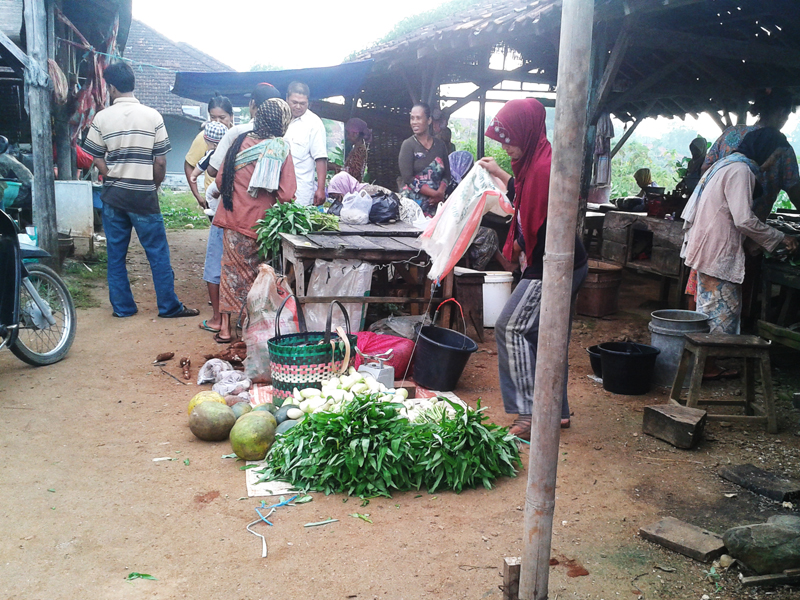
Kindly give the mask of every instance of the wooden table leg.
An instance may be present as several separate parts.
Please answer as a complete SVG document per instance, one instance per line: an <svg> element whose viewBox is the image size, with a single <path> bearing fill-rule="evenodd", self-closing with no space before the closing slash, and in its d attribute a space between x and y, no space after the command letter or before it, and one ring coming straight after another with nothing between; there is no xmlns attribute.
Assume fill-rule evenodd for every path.
<svg viewBox="0 0 800 600"><path fill-rule="evenodd" d="M677 404L680 404L683 383L686 376L692 355L690 351L684 349L682 354L676 374L670 393L670 400Z"/></svg>
<svg viewBox="0 0 800 600"><path fill-rule="evenodd" d="M764 389L764 407L767 418L767 432L775 435L778 431L774 402L773 390L771 376L771 369L769 353L764 351L760 360L762 385Z"/></svg>
<svg viewBox="0 0 800 600"><path fill-rule="evenodd" d="M743 374L745 386L745 415L754 415L753 403L755 402L755 359L747 357L743 360L744 370Z"/></svg>
<svg viewBox="0 0 800 600"><path fill-rule="evenodd" d="M696 349L695 357L686 406L688 407L697 408L699 401L703 375L708 354L708 350L702 346Z"/></svg>

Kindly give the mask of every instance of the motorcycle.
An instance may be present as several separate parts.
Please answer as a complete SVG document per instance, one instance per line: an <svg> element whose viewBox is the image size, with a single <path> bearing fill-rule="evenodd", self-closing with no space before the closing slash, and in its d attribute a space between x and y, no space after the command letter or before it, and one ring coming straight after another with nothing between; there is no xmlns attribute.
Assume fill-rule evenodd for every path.
<svg viewBox="0 0 800 600"><path fill-rule="evenodd" d="M19 359L33 366L43 366L58 362L66 356L75 338L77 322L75 307L67 286L54 270L42 264L27 261L51 257L49 253L34 245L20 241L16 222L4 211L0 209L0 349L7 346ZM5 151L5 139L0 136L0 153Z"/></svg>

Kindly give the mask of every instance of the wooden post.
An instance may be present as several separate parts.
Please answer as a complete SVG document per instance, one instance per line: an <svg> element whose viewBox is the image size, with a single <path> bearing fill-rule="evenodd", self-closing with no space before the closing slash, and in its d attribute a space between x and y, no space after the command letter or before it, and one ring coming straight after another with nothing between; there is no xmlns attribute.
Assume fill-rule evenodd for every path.
<svg viewBox="0 0 800 600"><path fill-rule="evenodd" d="M576 230L584 141L586 137L588 92L594 9L594 0L564 0L562 6L557 95L544 267L536 382L533 403L531 441L526 500L519 596L521 600L545 600L548 596L549 562L550 558L560 431L559 427L563 389L566 383L570 306L574 253L574 236L564 234Z"/></svg>
<svg viewBox="0 0 800 600"><path fill-rule="evenodd" d="M24 15L27 38L27 53L30 60L25 73L32 143L34 170L34 179L32 204L34 225L37 227L38 245L53 257L46 262L58 269L58 241L54 184L53 155L51 120L51 91L47 68L47 18L44 0L27 0L24 5Z"/></svg>
<svg viewBox="0 0 800 600"><path fill-rule="evenodd" d="M477 129L478 127L476 149L477 159L479 160L485 156L485 136L486 124L485 103L486 95L484 90L479 97L479 111Z"/></svg>

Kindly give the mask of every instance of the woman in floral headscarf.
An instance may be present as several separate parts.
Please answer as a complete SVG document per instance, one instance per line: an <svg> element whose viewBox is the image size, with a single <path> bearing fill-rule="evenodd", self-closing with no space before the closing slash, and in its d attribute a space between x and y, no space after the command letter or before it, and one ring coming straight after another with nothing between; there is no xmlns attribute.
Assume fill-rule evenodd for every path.
<svg viewBox="0 0 800 600"><path fill-rule="evenodd" d="M495 331L497 342L501 390L506 413L519 415L511 429L511 433L523 439L530 439L532 407L535 379L539 323L551 160L551 146L546 136L544 106L534 98L508 101L493 120L485 135L499 142L512 160L513 177L504 171L492 158L483 158L478 163L507 185L509 198L515 203L515 216L504 249L504 255L511 261L521 253L524 257L522 278L503 310L496 324ZM587 274L587 256L580 239L576 236L571 302L573 306L577 293ZM570 417L565 378L562 403L561 428L569 427Z"/></svg>
<svg viewBox="0 0 800 600"><path fill-rule="evenodd" d="M237 318L256 276L259 262L259 249L254 228L257 220L263 217L265 210L277 203L291 202L296 190L295 172L288 142L282 138L291 119L291 109L283 99L271 98L258 106L252 131L242 133L233 143L215 180L222 197L222 202L214 217L214 225L224 229L222 267L220 282L220 312L222 316L222 330L214 337L218 343L229 343L232 338L230 323L232 315Z"/></svg>

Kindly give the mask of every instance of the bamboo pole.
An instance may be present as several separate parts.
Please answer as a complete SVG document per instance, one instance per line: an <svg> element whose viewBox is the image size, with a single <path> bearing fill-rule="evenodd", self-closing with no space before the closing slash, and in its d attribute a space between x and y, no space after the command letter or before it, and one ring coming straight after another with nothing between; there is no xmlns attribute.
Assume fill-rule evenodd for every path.
<svg viewBox="0 0 800 600"><path fill-rule="evenodd" d="M44 0L27 0L24 6L24 15L27 38L27 51L29 63L25 70L25 77L31 133L34 169L34 180L32 204L34 225L37 227L38 245L52 255L47 261L50 266L59 268L58 253L58 241L55 199L51 118L51 93L47 63L47 18Z"/></svg>
<svg viewBox="0 0 800 600"><path fill-rule="evenodd" d="M588 88L594 5L594 0L564 0L562 7L557 96L545 253L536 382L533 404L532 430L526 499L524 540L519 593L520 600L546 600L547 596L560 429L559 425L562 393L565 384L570 306L574 250L574 232L576 227L584 143L586 136L588 104Z"/></svg>

